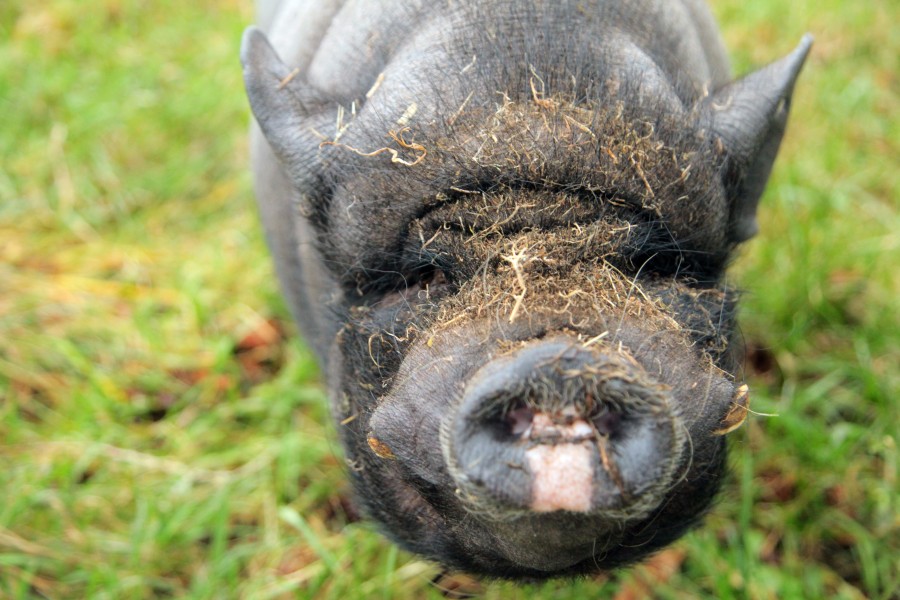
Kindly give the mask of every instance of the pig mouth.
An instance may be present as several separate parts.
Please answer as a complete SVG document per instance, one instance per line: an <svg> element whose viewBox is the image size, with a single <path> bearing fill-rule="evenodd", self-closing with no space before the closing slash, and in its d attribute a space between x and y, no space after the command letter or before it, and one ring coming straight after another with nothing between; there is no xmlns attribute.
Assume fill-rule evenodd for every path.
<svg viewBox="0 0 900 600"><path fill-rule="evenodd" d="M668 387L653 380L625 350L586 348L564 335L527 344L522 349L494 360L478 370L468 382L458 407L445 418L440 432L443 456L463 504L471 511L498 520L528 515L563 512L600 515L605 519L626 520L643 518L659 504L671 483L685 445L684 427L670 406Z"/></svg>

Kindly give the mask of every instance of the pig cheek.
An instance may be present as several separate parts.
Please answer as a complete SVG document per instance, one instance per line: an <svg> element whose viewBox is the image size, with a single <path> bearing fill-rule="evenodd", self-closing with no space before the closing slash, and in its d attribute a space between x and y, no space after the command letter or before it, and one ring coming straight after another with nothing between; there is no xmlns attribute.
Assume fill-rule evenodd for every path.
<svg viewBox="0 0 900 600"><path fill-rule="evenodd" d="M425 499L416 487L406 480L396 462L377 459L380 463L366 465L367 474L358 482L357 495L362 498L371 516L388 527L390 534L420 552L425 551L433 545L443 544L446 537L444 520L434 507Z"/></svg>

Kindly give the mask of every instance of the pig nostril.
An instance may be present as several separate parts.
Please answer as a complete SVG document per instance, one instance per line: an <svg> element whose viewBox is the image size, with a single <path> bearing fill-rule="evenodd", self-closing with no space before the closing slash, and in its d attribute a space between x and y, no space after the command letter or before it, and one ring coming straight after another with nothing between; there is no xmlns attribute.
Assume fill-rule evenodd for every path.
<svg viewBox="0 0 900 600"><path fill-rule="evenodd" d="M531 428L534 415L534 411L525 405L520 403L507 413L505 417L505 423L510 434L518 437L526 435Z"/></svg>
<svg viewBox="0 0 900 600"><path fill-rule="evenodd" d="M622 417L621 413L613 411L608 408L603 408L599 413L592 417L592 422L598 433L604 436L611 437L615 435L621 428Z"/></svg>

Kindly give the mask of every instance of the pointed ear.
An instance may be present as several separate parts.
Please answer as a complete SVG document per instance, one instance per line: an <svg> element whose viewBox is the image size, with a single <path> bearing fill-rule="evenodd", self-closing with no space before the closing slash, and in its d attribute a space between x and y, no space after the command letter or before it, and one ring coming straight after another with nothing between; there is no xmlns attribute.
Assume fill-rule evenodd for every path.
<svg viewBox="0 0 900 600"><path fill-rule="evenodd" d="M756 234L758 227L756 218L757 206L769 176L785 130L794 84L812 45L812 36L806 34L794 51L782 59L720 89L705 100L700 108L700 117L704 127L720 140L727 156L726 187L730 203L730 238L735 243L744 241Z"/></svg>
<svg viewBox="0 0 900 600"><path fill-rule="evenodd" d="M240 53L246 90L253 113L268 142L295 184L307 185L320 140L313 133L314 123L327 105L325 97L311 86L299 70L291 70L280 59L262 31L255 27L250 27L244 32Z"/></svg>

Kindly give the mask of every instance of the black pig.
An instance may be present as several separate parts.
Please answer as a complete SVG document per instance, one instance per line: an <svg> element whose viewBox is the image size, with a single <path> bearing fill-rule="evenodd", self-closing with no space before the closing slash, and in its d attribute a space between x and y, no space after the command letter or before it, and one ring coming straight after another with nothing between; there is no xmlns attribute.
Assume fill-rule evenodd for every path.
<svg viewBox="0 0 900 600"><path fill-rule="evenodd" d="M456 569L493 576L537 578L597 571L631 563L679 537L707 511L723 476L726 451L723 435L744 421L748 390L735 382L735 293L723 283L723 270L736 246L756 233L756 209L784 131L794 82L811 46L808 36L790 55L734 83L713 20L701 0L522 0L313 0L262 3L263 29L248 28L240 51L247 91L257 123L251 145L261 213L279 276L296 320L321 361L357 496L364 508L400 545Z"/></svg>

